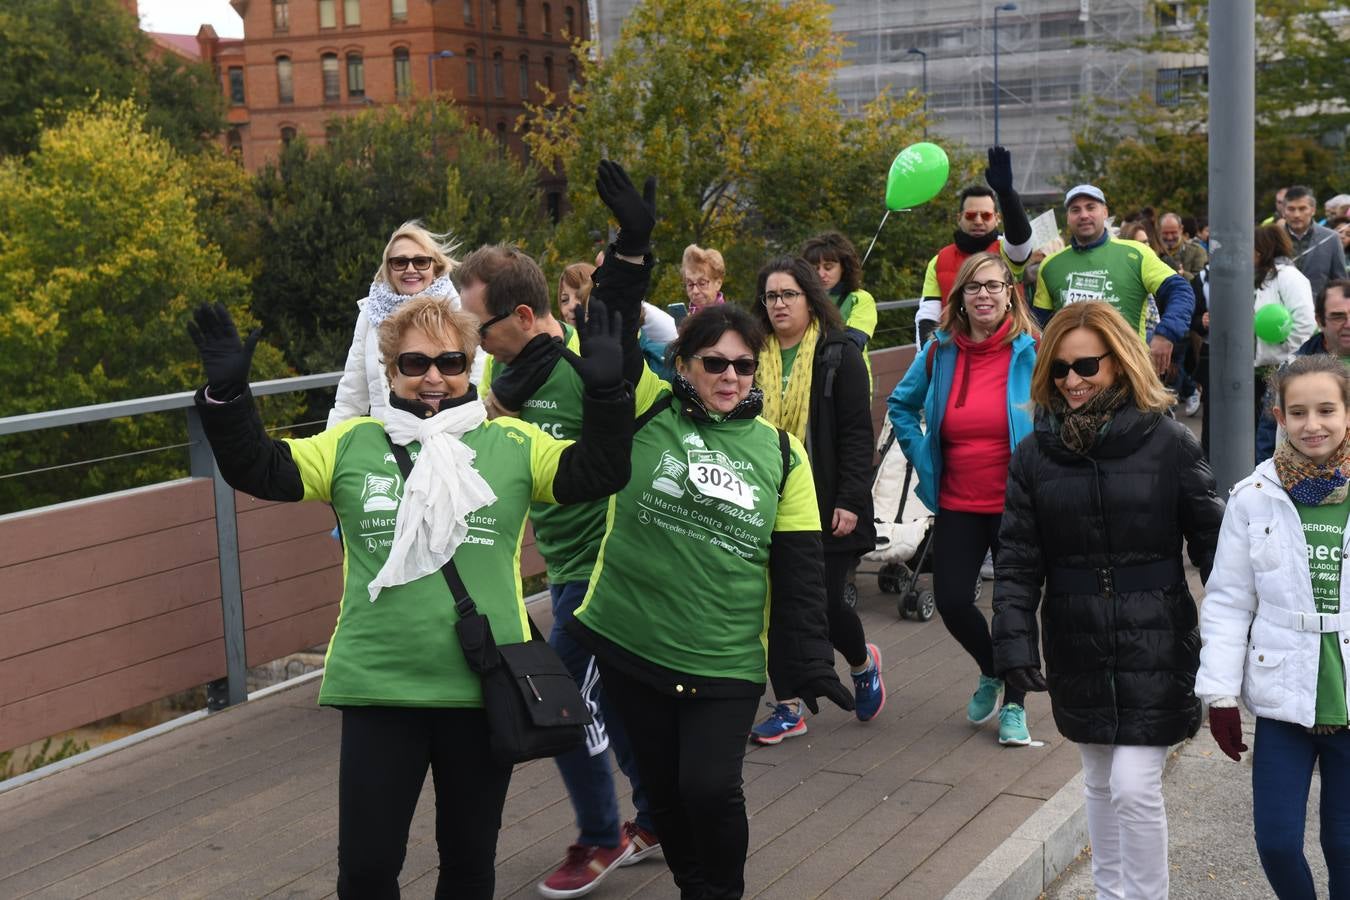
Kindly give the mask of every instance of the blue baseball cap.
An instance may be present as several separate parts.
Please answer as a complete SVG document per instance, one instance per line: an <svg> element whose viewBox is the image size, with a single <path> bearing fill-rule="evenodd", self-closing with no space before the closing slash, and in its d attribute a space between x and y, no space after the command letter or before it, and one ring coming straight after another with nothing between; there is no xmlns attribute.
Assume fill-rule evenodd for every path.
<svg viewBox="0 0 1350 900"><path fill-rule="evenodd" d="M1064 204L1066 209L1075 198L1081 196L1086 196L1096 200L1102 204L1106 204L1106 200L1102 191L1096 186L1089 184L1080 184L1066 192Z"/></svg>

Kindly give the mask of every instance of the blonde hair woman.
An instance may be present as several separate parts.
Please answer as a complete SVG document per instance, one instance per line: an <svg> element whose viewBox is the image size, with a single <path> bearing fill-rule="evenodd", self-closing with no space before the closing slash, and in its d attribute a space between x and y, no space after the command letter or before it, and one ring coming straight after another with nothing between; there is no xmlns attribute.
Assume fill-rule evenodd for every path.
<svg viewBox="0 0 1350 900"><path fill-rule="evenodd" d="M560 277L558 287L558 305L561 319L570 325L575 326L578 309L584 309L592 287L592 276L597 266L583 262L577 262L567 266Z"/></svg>
<svg viewBox="0 0 1350 900"><path fill-rule="evenodd" d="M329 429L347 419L368 414L381 420L387 407L390 384L380 360L377 334L380 323L413 297L426 296L448 299L453 309L459 309L459 297L449 275L458 263L451 255L456 245L445 235L432 233L416 220L406 222L393 232L386 246L367 297L358 302L359 311L343 375L338 385L334 405L327 422ZM476 385L481 377L484 354L478 354L470 374L470 381Z"/></svg>
<svg viewBox="0 0 1350 900"><path fill-rule="evenodd" d="M1223 512L1210 469L1191 431L1166 414L1174 398L1157 380L1147 348L1118 312L1105 302L1089 301L1065 306L1050 322L1040 344L1030 392L1037 406L1034 436L1020 443L1011 460L995 570L993 638L996 671L1011 685L1026 690L1048 690L1056 727L1081 747L1094 882L1100 896L1153 898L1168 896L1167 821L1160 786L1168 746L1197 733L1202 706L1194 691L1200 648L1196 606L1187 585L1181 554L1183 540L1202 577L1208 580ZM1042 645L1049 681L1041 675Z"/></svg>

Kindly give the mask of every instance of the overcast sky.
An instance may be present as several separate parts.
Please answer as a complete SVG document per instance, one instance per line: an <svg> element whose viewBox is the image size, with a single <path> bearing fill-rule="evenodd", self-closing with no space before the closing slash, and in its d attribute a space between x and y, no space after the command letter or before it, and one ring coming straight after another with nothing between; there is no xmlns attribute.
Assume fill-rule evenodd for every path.
<svg viewBox="0 0 1350 900"><path fill-rule="evenodd" d="M226 0L139 0L139 9L143 29L151 31L195 35L202 24L211 24L221 38L232 38L243 37L242 20Z"/></svg>

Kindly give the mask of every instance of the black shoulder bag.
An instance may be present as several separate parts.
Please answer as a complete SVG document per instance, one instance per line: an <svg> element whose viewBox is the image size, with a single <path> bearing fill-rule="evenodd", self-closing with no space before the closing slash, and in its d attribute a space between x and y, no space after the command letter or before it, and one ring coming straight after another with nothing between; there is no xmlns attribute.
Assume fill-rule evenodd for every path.
<svg viewBox="0 0 1350 900"><path fill-rule="evenodd" d="M592 722L591 713L569 671L526 613L532 639L519 643L496 645L488 619L478 611L451 557L441 569L452 596L459 619L454 628L469 667L481 677L484 708L488 721L491 752L501 760L514 764L534 759L560 755L585 743L585 726ZM389 441L406 482L413 466L407 449Z"/></svg>

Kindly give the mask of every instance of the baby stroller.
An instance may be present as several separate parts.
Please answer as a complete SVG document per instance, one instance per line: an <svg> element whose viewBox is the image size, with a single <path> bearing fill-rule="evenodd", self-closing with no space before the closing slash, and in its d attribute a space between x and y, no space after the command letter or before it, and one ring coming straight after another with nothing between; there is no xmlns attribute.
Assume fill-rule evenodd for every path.
<svg viewBox="0 0 1350 900"><path fill-rule="evenodd" d="M929 621L935 612L935 600L931 590L919 588L919 574L926 569L931 540L933 517L913 492L913 471L896 442L888 420L883 426L879 442L881 461L873 481L873 498L875 511L897 509L893 522L877 517L877 549L864 555L863 560L882 564L876 573L879 587L885 593L898 594L897 611L901 617ZM851 583L852 596L856 599L856 590Z"/></svg>

